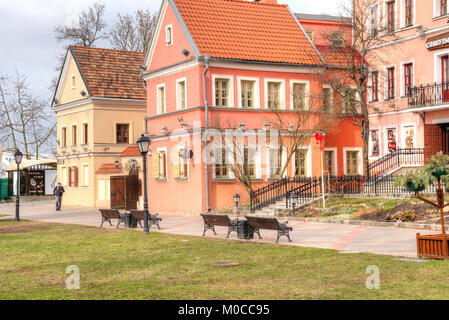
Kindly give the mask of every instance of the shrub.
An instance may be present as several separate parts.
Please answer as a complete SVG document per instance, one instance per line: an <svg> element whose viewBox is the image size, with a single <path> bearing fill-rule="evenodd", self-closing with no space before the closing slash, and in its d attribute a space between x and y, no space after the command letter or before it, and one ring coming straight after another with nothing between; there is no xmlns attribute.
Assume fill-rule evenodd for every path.
<svg viewBox="0 0 449 320"><path fill-rule="evenodd" d="M386 216L386 220L389 222L394 222L398 221L405 222L411 222L416 221L419 217L419 216L414 210L410 210L408 211L397 212L394 214L389 214Z"/></svg>

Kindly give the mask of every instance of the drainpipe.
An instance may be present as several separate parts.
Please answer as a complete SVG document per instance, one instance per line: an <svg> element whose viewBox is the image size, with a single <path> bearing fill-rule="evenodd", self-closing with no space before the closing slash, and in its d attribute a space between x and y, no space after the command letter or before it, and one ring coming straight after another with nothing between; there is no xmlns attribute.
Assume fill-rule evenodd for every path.
<svg viewBox="0 0 449 320"><path fill-rule="evenodd" d="M206 77L207 73L209 70L209 65L211 57L208 54L203 57L205 64L206 67L203 74L203 97L205 108L205 132L207 132L209 123L208 122L208 103L207 99L206 82ZM205 162L205 172L206 194L206 206L208 212L210 208L209 189L208 165L208 155L206 151L204 156ZM207 135L205 135L204 144L205 150L207 141L206 139Z"/></svg>
<svg viewBox="0 0 449 320"><path fill-rule="evenodd" d="M144 130L145 134L149 135L148 134L148 119L150 119L150 117L149 116L145 116L144 119Z"/></svg>

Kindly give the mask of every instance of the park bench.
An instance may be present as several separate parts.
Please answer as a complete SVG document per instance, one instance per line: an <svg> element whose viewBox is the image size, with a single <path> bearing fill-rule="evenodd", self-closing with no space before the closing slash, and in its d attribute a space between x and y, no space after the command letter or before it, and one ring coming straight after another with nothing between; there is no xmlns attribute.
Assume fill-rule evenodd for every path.
<svg viewBox="0 0 449 320"><path fill-rule="evenodd" d="M287 236L287 237L291 243L290 235L289 237L289 232L293 230L292 228L287 226L288 222L281 223L275 218L267 217L245 216L250 226L254 228L258 234L260 239L259 229L263 229L270 230L274 230L278 232L277 237L276 243L278 243L281 236Z"/></svg>
<svg viewBox="0 0 449 320"><path fill-rule="evenodd" d="M112 223L111 221L112 219L116 219L118 220L117 227L118 228L121 222L122 223L123 222L124 224L124 216L121 214L120 214L119 210L115 209L99 209L100 212L102 217L102 222L100 227L102 227L104 222L109 222L112 227Z"/></svg>
<svg viewBox="0 0 449 320"><path fill-rule="evenodd" d="M157 213L155 214L150 214L149 212L148 219L149 223L149 227L153 226L151 225L156 225L160 231L160 228L159 222L162 221L162 220ZM142 210L130 210L130 212L134 219L136 219L140 226L142 227L142 225L141 221L144 221L144 211Z"/></svg>
<svg viewBox="0 0 449 320"><path fill-rule="evenodd" d="M204 237L207 230L212 230L216 236L215 227L216 226L223 226L228 227L228 231L226 239L227 238L229 238L230 233L234 231L235 232L237 232L238 220L239 219L231 220L228 215L218 214L213 214L208 213L204 214L201 214L204 220L204 228L203 235Z"/></svg>

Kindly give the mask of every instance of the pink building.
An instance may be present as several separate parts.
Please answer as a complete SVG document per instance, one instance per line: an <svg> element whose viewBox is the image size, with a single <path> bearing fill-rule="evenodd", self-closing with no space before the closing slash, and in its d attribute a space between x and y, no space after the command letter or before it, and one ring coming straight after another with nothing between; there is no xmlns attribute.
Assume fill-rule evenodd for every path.
<svg viewBox="0 0 449 320"><path fill-rule="evenodd" d="M376 48L373 52L376 62L371 68L368 97L373 109L370 119L371 132L370 159L375 162L396 149L405 149L424 148L424 154L426 158L440 151L448 152L449 106L448 82L449 78L449 33L447 1L437 0L399 0L377 1L369 0L367 28L385 30L385 34L393 35L392 40ZM414 150L419 154L423 150Z"/></svg>
<svg viewBox="0 0 449 320"><path fill-rule="evenodd" d="M304 128L314 134L313 129L317 119L325 113L334 117L325 137L325 170L331 175L356 174L363 175L362 146L359 130L349 116L343 113L338 100L333 95L329 86L320 82L317 74L332 66L316 47L322 42L318 35L323 28L335 28L336 36L351 37L343 32L336 18L317 24L310 17L298 16L307 26L306 29L286 5L278 4L276 0L247 1L239 0L165 0L162 4L154 37L144 63L142 74L147 90L147 131L151 139L152 158L149 162L149 210L166 213L196 214L207 210L233 206L233 194L240 193L243 203L249 203L249 196L241 184L223 162L233 163L233 158L211 140L205 153L203 140L206 129L224 127L250 132L269 132L279 115L287 123L293 119L298 109L313 111ZM249 172L255 189L274 183L282 178L278 173L279 162L286 162L286 150L272 145L272 141L263 144L258 140L255 148L245 145L244 164ZM300 176L312 177L321 175L320 149L312 139L306 142L289 162L284 177ZM324 97L317 106L313 106L310 97ZM301 97L297 103L296 92Z"/></svg>

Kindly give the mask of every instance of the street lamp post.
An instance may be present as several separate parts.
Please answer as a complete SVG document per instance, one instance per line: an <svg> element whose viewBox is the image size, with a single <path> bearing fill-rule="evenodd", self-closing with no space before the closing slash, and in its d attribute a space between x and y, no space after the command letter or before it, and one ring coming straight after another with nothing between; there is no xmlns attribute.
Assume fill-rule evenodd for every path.
<svg viewBox="0 0 449 320"><path fill-rule="evenodd" d="M238 208L238 205L240 200L240 196L239 194L235 194L233 197L235 204L236 208Z"/></svg>
<svg viewBox="0 0 449 320"><path fill-rule="evenodd" d="M293 217L295 217L295 210L298 198L298 197L294 192L290 197L292 208Z"/></svg>
<svg viewBox="0 0 449 320"><path fill-rule="evenodd" d="M149 153L150 139L143 134L142 135L137 141L137 144L140 151L143 157L143 161L144 185L144 234L149 234L149 230L148 215L149 217L148 208L147 185L147 154Z"/></svg>
<svg viewBox="0 0 449 320"><path fill-rule="evenodd" d="M23 154L17 149L17 150L14 155L15 161L17 165L17 182L16 201L16 212L15 217L16 221L20 221L19 216L20 196L20 162L21 164L23 158Z"/></svg>

